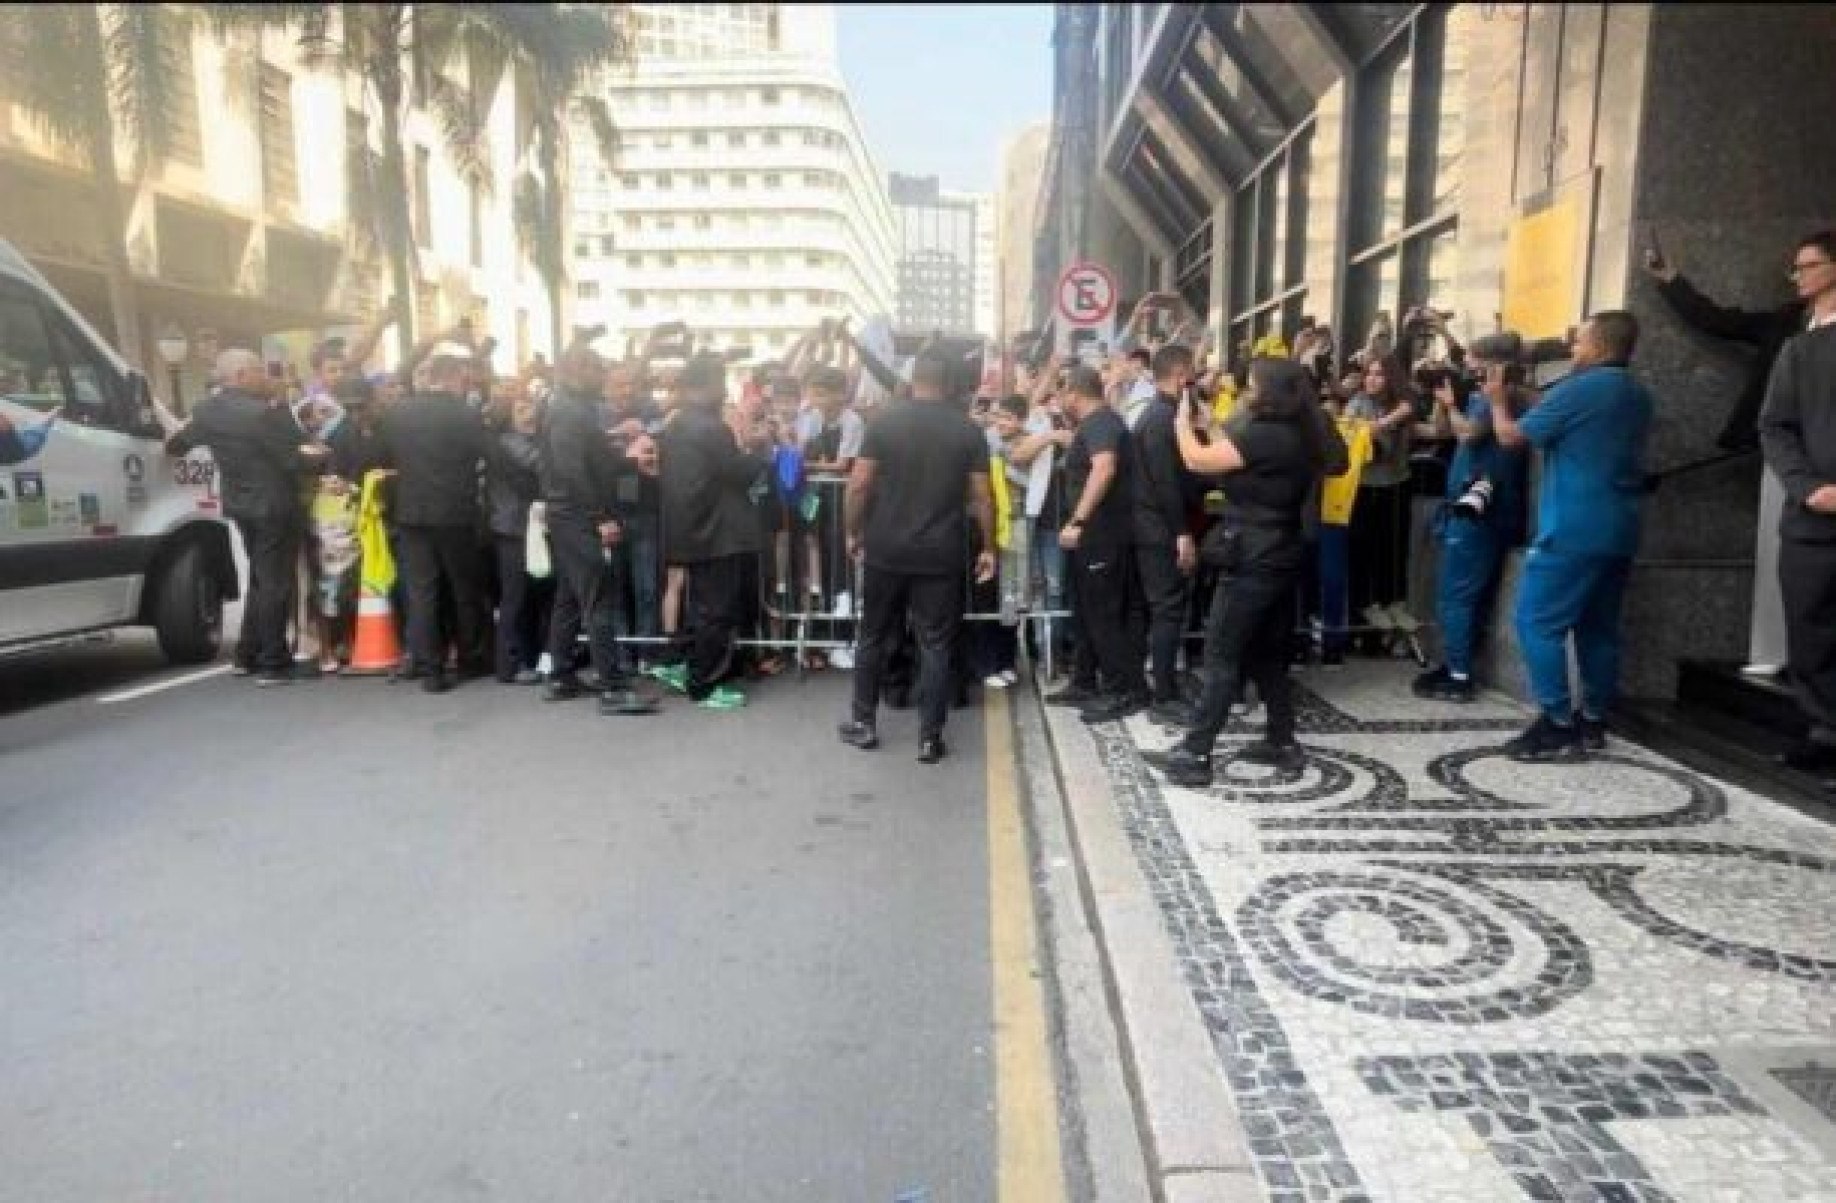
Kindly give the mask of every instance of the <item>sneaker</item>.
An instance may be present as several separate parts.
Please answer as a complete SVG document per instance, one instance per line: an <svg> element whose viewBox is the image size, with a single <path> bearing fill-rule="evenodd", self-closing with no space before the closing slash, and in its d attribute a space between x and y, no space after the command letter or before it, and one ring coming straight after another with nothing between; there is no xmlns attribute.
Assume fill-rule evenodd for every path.
<svg viewBox="0 0 1836 1203"><path fill-rule="evenodd" d="M562 677L551 679L544 690L544 700L551 702L570 701L583 696L584 691L578 679Z"/></svg>
<svg viewBox="0 0 1836 1203"><path fill-rule="evenodd" d="M1148 711L1150 718L1157 723L1170 727L1183 728L1190 726L1194 717L1193 708L1184 701L1177 699L1168 699L1152 703Z"/></svg>
<svg viewBox="0 0 1836 1203"><path fill-rule="evenodd" d="M1533 763L1580 760L1586 755L1578 726L1558 724L1545 715L1541 715L1521 735L1505 744L1503 750L1511 759L1524 763Z"/></svg>
<svg viewBox="0 0 1836 1203"><path fill-rule="evenodd" d="M1607 748L1608 736L1608 727L1605 719L1597 719L1583 714L1578 717L1577 721L1584 750L1590 753L1604 752Z"/></svg>
<svg viewBox="0 0 1836 1203"><path fill-rule="evenodd" d="M263 688L285 686L294 684L294 678L289 672L281 671L264 670L255 674L255 682L257 686Z"/></svg>
<svg viewBox="0 0 1836 1203"><path fill-rule="evenodd" d="M1384 608L1373 603L1361 611L1367 627L1376 632L1387 633L1395 630L1395 624L1389 612Z"/></svg>
<svg viewBox="0 0 1836 1203"><path fill-rule="evenodd" d="M672 665L655 665L649 669L647 675L663 684L676 693L686 693L688 672L686 666L678 664Z"/></svg>
<svg viewBox="0 0 1836 1203"><path fill-rule="evenodd" d="M726 685L716 685L708 695L698 701L697 705L705 709L724 711L736 710L744 707L746 703L745 695L736 688Z"/></svg>
<svg viewBox="0 0 1836 1203"><path fill-rule="evenodd" d="M1147 708L1148 700L1144 695L1113 695L1095 700L1081 710L1080 717L1085 723L1094 724L1121 720Z"/></svg>
<svg viewBox="0 0 1836 1203"><path fill-rule="evenodd" d="M994 673L985 677L983 683L986 688L993 690L1003 690L1009 687L1009 682L1002 673Z"/></svg>
<svg viewBox="0 0 1836 1203"><path fill-rule="evenodd" d="M1149 766L1162 773L1170 783L1187 788L1203 789L1212 785L1213 775L1210 757L1191 753L1180 744L1163 751L1143 751L1142 758Z"/></svg>
<svg viewBox="0 0 1836 1203"><path fill-rule="evenodd" d="M654 700L646 698L629 688L616 688L601 692L598 703L599 714L611 716L642 716L655 714L659 708Z"/></svg>
<svg viewBox="0 0 1836 1203"><path fill-rule="evenodd" d="M943 739L939 735L922 739L917 759L920 763L935 764L944 759L947 754L947 748Z"/></svg>
<svg viewBox="0 0 1836 1203"><path fill-rule="evenodd" d="M838 670L847 671L854 669L855 665L855 658L852 649L843 648L832 651L829 655L829 662L832 667Z"/></svg>
<svg viewBox="0 0 1836 1203"><path fill-rule="evenodd" d="M1018 684L1020 678L1018 673L1013 669L1008 669L1002 671L999 675L1002 679L1006 687L1012 687Z"/></svg>
<svg viewBox="0 0 1836 1203"><path fill-rule="evenodd" d="M849 721L838 726L838 734L842 742L863 750L873 750L879 746L877 732L871 724Z"/></svg>
<svg viewBox="0 0 1836 1203"><path fill-rule="evenodd" d="M1299 745L1291 743L1275 744L1265 740L1252 743L1237 752L1233 758L1237 762L1276 769L1284 773L1297 774L1304 770L1307 763L1304 751Z"/></svg>
<svg viewBox="0 0 1836 1203"><path fill-rule="evenodd" d="M234 677L246 677L252 675L255 671L252 666L245 663L236 662L232 662L230 671L230 675Z"/></svg>
<svg viewBox="0 0 1836 1203"><path fill-rule="evenodd" d="M1407 608L1404 603L1398 602L1389 607L1386 612L1396 630L1406 635L1413 635L1419 633L1422 624Z"/></svg>
<svg viewBox="0 0 1836 1203"><path fill-rule="evenodd" d="M509 683L520 686L533 686L541 684L543 679L540 673L534 670L526 669L517 672Z"/></svg>
<svg viewBox="0 0 1836 1203"><path fill-rule="evenodd" d="M442 694L450 691L455 686L452 676L445 672L436 672L427 675L421 679L420 685L422 692L429 694Z"/></svg>
<svg viewBox="0 0 1836 1203"><path fill-rule="evenodd" d="M1044 700L1048 705L1061 706L1084 706L1097 700L1100 696L1095 689L1074 682L1046 696Z"/></svg>

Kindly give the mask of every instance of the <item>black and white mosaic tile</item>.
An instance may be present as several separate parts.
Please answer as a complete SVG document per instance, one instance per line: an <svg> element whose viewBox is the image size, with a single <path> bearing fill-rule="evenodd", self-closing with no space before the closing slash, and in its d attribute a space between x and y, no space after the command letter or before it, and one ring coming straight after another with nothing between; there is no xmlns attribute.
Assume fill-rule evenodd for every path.
<svg viewBox="0 0 1836 1203"><path fill-rule="evenodd" d="M1498 698L1474 708L1437 707L1408 696L1407 673L1380 668L1311 678L1300 700L1308 767L1293 777L1224 762L1250 728L1230 730L1218 747L1219 779L1205 792L1173 788L1143 764L1139 751L1168 746L1169 734L1142 718L1067 735L1096 740L1126 830L1233 1093L1267 1197L1282 1203L1363 1201L1836 1199L1836 1145L1775 1115L1765 1101L1785 1078L1757 1086L1744 1064L1751 1049L1836 1046L1836 830L1625 745L1580 766L1516 766L1496 748L1526 717ZM1814 1104L1831 1096L1833 1078L1808 1072L1786 1085Z"/></svg>

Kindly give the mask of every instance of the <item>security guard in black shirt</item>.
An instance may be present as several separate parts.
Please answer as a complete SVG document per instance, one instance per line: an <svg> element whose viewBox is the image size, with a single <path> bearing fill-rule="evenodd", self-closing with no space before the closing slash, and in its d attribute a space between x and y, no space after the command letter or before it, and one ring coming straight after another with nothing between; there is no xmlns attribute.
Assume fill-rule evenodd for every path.
<svg viewBox="0 0 1836 1203"><path fill-rule="evenodd" d="M270 383L258 356L246 349L224 350L216 359L215 376L222 386L197 405L190 420L167 440L166 451L179 457L198 447L209 447L220 471L223 510L242 535L249 562L249 580L240 635L232 660L239 673L255 672L259 685L282 685L292 681L292 660L285 635L306 517L300 502L301 471L325 454L323 448L303 444L301 433L285 406L270 396Z"/></svg>
<svg viewBox="0 0 1836 1203"><path fill-rule="evenodd" d="M460 342L437 344L425 367L426 389L389 407L379 425L379 460L396 471L393 512L400 536L408 589L408 678L419 678L426 693L443 693L453 685L445 672L445 641L441 629L441 588L451 591L460 674L469 680L486 672L488 628L478 529L479 468L488 450L488 433L479 414L466 404L464 393L471 366L472 351Z"/></svg>

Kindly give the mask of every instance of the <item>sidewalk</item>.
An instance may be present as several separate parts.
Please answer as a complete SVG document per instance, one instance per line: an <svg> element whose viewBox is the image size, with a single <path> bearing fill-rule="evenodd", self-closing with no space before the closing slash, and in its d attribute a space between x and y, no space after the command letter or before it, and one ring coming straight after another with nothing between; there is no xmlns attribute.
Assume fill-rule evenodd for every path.
<svg viewBox="0 0 1836 1203"><path fill-rule="evenodd" d="M1414 700L1403 667L1368 663L1300 677L1301 733L1311 764L1296 781L1234 766L1206 793L1171 787L1138 756L1174 738L1145 717L1089 729L1072 712L1045 708L1051 766L1028 764L1037 806L1062 805L1146 1154L1151 1191L1163 1199L1419 1203L1538 1200L1836 1200L1836 830L1760 797L1686 771L1622 740L1584 766L1516 766L1494 749L1529 716L1500 697L1459 708ZM1245 734L1235 726L1219 745L1219 764Z"/></svg>

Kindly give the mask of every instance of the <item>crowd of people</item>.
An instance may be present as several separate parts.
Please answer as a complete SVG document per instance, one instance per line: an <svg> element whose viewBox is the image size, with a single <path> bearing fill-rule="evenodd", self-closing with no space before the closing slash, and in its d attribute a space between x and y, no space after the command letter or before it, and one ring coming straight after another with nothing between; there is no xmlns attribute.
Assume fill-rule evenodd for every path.
<svg viewBox="0 0 1836 1203"><path fill-rule="evenodd" d="M210 445L222 467L224 505L248 548L251 582L235 664L267 685L297 679L296 645L309 671L338 672L349 655L358 574L353 519L366 476L377 481L407 652L393 676L435 693L486 675L563 701L594 689L605 714L642 715L659 707L653 681L714 710L744 705L743 680L783 671L798 649L805 669L853 668L853 700L839 736L861 749L878 746L878 708L919 702L921 760L941 759L948 712L977 680L993 690L1014 685L1022 642L1065 660L1070 678L1046 698L1102 723L1143 711L1186 735L1153 761L1177 782L1209 782L1214 740L1251 685L1267 714L1265 735L1238 755L1290 771L1300 764L1287 676L1296 661L1421 654L1410 586L1417 497L1432 496L1438 569L1432 595L1442 661L1414 679L1417 696L1458 705L1477 696L1476 657L1508 552L1530 539L1530 456L1542 457L1534 530L1516 602L1516 633L1540 716L1507 750L1522 760L1570 759L1602 746L1619 679L1619 608L1638 534L1651 399L1630 371L1639 325L1623 311L1597 312L1552 354L1503 332L1461 345L1446 313L1424 306L1374 324L1362 346L1341 357L1330 330L1308 319L1212 361L1193 321L1155 339L1140 317L1181 308L1177 297L1146 297L1112 352L1024 369L1014 394L978 397L981 366L933 340L903 373L834 320L807 334L785 360L743 372L672 324L610 359L595 349L603 331L582 330L552 369L538 360L514 376L493 375L493 349L461 326L423 344L397 373L358 372L382 327L316 348L295 399L251 351L223 351L211 392L170 446ZM1792 457L1793 399L1821 366L1810 349L1784 356L1762 430L1807 515L1791 520L1791 563L1801 585L1793 596L1794 648L1827 662L1828 552L1821 525L1836 487ZM1704 306L1660 259L1647 265L1674 304ZM1827 236L1807 241L1800 279L1832 274ZM787 621L827 623L826 653L786 636ZM1558 358L1568 374L1539 391L1533 365ZM1826 709L1820 746L1836 764L1836 709ZM1570 646L1582 688L1570 693Z"/></svg>

